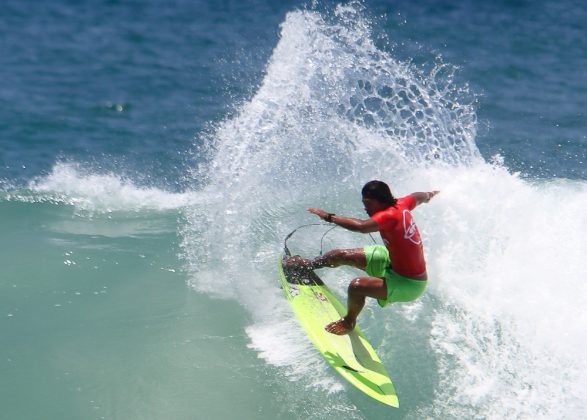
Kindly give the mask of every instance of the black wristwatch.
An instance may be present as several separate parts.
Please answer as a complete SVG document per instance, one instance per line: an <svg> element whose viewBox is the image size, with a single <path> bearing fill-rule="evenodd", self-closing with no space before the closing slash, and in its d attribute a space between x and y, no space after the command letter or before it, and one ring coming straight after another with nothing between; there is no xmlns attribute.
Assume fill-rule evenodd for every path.
<svg viewBox="0 0 587 420"><path fill-rule="evenodd" d="M332 217L336 215L333 213L328 213L324 218L324 220L331 223L332 221Z"/></svg>

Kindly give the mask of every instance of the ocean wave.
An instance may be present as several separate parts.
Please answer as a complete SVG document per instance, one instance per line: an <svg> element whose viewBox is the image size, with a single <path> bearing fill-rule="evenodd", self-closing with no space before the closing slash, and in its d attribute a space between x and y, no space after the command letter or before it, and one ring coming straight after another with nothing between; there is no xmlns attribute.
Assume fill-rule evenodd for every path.
<svg viewBox="0 0 587 420"><path fill-rule="evenodd" d="M131 181L113 173L99 174L88 172L78 164L70 163L56 163L49 175L38 177L30 181L26 190L15 190L9 187L5 188L4 199L25 202L49 202L74 206L78 210L98 213L121 212L132 212L148 210L161 211L181 209L192 201L193 195L189 193L174 193L155 188L137 186Z"/></svg>

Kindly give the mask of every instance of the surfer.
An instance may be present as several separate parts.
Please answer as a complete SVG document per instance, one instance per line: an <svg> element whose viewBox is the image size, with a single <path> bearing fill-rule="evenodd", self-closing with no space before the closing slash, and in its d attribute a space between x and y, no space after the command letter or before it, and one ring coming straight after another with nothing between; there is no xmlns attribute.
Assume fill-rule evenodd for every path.
<svg viewBox="0 0 587 420"><path fill-rule="evenodd" d="M368 276L359 277L352 280L348 287L347 315L325 327L328 332L339 335L347 334L355 328L357 318L365 303L366 297L375 298L381 307L394 302L408 302L417 299L425 290L428 280L421 237L410 211L420 204L429 202L439 191L425 192L416 192L401 198L394 198L388 185L381 181L374 180L366 183L362 190L362 200L368 219L359 219L341 216L316 208L306 209L324 220L352 231L364 233L379 232L385 245L371 245L355 249L335 249L311 260L296 256L290 258L283 263L287 266L296 266L313 270L326 267L353 266L366 272Z"/></svg>

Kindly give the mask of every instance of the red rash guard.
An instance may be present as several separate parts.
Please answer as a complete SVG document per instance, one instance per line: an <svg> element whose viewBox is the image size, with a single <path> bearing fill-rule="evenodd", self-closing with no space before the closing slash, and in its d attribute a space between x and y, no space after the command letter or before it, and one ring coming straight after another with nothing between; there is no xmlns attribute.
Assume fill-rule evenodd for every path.
<svg viewBox="0 0 587 420"><path fill-rule="evenodd" d="M426 270L423 247L419 231L411 215L410 210L414 209L417 203L415 198L409 195L405 197L398 199L396 205L376 213L371 217L378 225L380 234L386 247L389 251L392 269L397 273L405 277L416 277L424 273Z"/></svg>

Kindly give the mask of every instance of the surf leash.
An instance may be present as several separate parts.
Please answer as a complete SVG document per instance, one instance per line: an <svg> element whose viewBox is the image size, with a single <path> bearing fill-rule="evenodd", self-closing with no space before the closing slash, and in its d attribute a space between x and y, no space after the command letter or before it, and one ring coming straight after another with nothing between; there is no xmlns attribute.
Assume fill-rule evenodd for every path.
<svg viewBox="0 0 587 420"><path fill-rule="evenodd" d="M312 226L329 226L322 223L310 223L312 224L307 224L301 225L296 228L285 237L284 244L284 254L289 257L291 256L291 253L287 245L287 242L299 229ZM322 242L324 237L328 232L336 227L337 226L335 226L330 229L326 231L326 232L322 237L321 242L321 246L320 255L322 255Z"/></svg>
<svg viewBox="0 0 587 420"><path fill-rule="evenodd" d="M287 242L299 229L312 226L332 226L321 223L312 223L308 224L301 225L296 228L285 237L284 242L284 253L287 257L291 257L291 253L287 245ZM335 225L326 230L322 236L320 242L320 251L319 255L321 256L323 253L323 242L326 235L339 226ZM369 233L369 237L370 236L374 244L377 244L376 240L373 237L371 233Z"/></svg>

